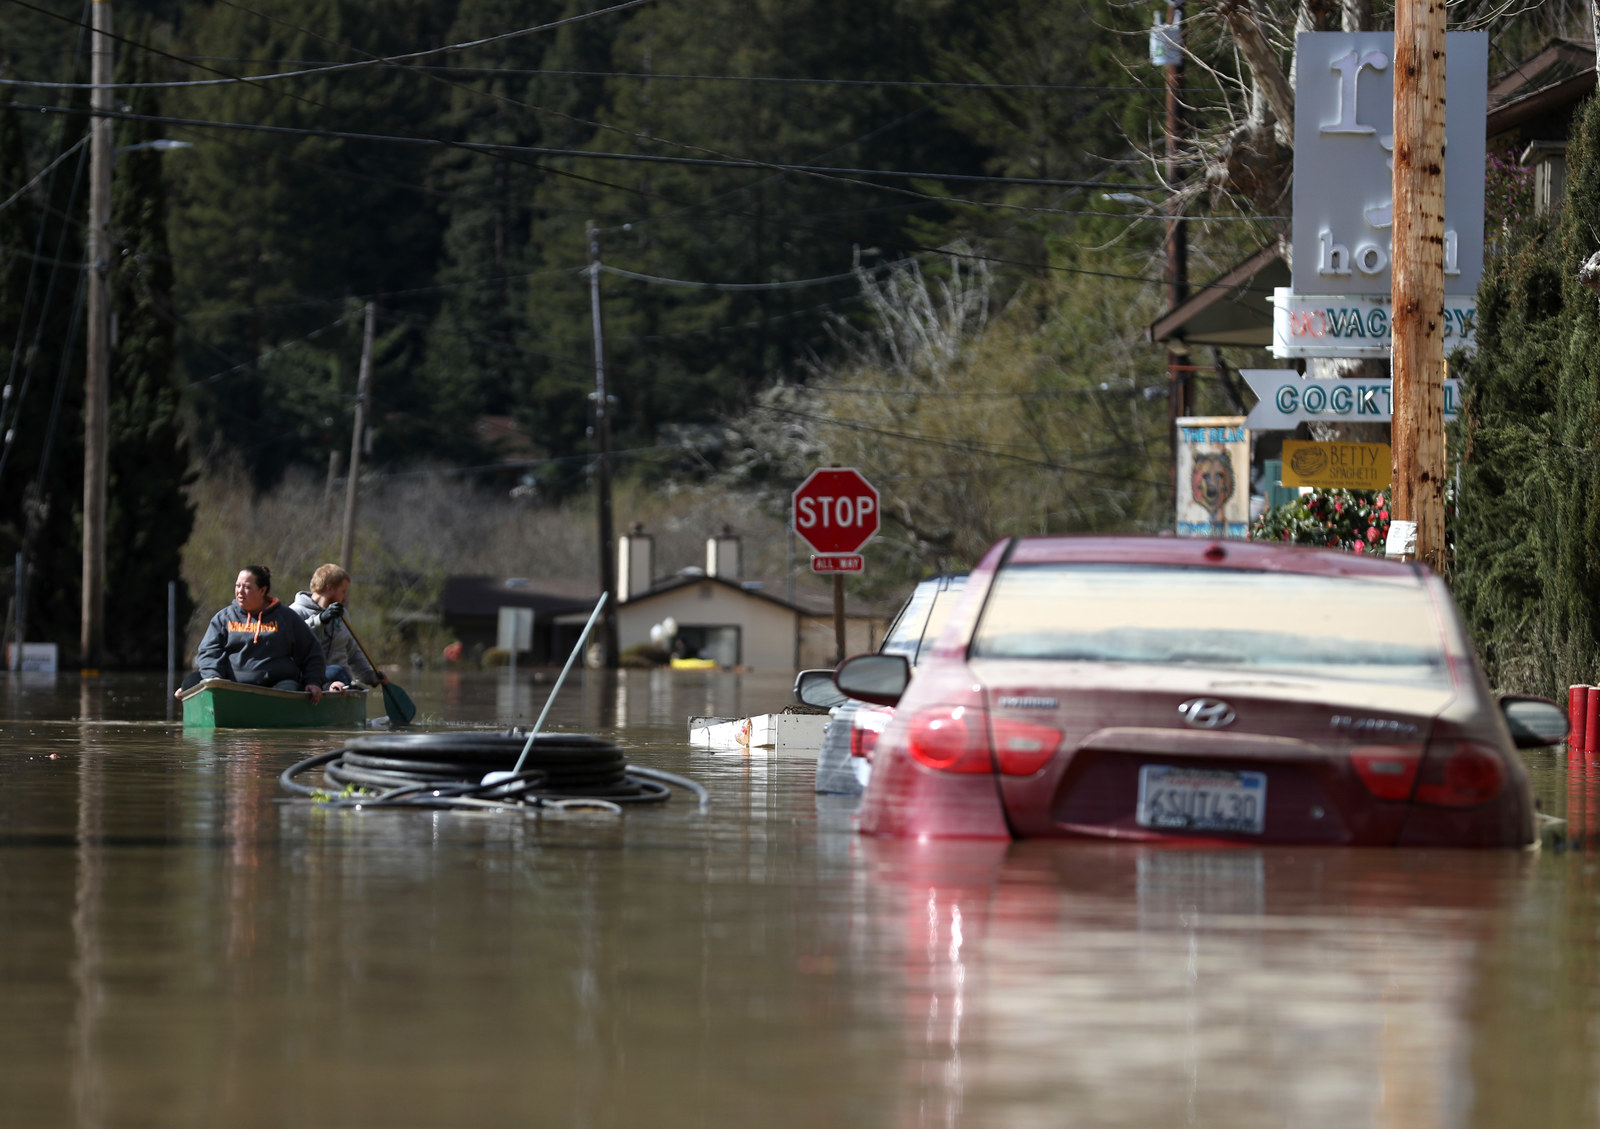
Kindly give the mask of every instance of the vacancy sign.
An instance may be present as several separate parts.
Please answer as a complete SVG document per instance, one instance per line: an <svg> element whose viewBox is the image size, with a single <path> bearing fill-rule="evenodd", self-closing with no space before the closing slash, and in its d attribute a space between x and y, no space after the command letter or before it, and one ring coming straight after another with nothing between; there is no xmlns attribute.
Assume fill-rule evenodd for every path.
<svg viewBox="0 0 1600 1129"><path fill-rule="evenodd" d="M818 555L812 560L812 572L861 572L863 565L858 551L879 531L879 493L855 469L834 467L815 470L793 493L792 521L794 529Z"/></svg>

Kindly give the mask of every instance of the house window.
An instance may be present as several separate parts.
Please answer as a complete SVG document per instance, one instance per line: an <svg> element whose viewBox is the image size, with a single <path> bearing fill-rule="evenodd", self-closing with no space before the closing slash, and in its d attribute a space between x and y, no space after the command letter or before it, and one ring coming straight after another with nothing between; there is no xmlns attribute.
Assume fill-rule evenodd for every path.
<svg viewBox="0 0 1600 1129"><path fill-rule="evenodd" d="M1526 146L1519 163L1534 168L1534 210L1537 215L1559 215L1565 193L1566 169L1566 143L1562 141L1535 141Z"/></svg>

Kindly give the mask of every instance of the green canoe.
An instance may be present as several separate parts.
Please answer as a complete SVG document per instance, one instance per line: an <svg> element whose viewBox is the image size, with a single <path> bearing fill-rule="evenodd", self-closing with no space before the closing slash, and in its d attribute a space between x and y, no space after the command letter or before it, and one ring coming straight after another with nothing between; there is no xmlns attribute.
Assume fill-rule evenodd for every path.
<svg viewBox="0 0 1600 1129"><path fill-rule="evenodd" d="M184 728L338 728L363 727L367 719L366 689L323 694L319 703L313 706L307 693L285 691L216 679L207 679L181 694Z"/></svg>

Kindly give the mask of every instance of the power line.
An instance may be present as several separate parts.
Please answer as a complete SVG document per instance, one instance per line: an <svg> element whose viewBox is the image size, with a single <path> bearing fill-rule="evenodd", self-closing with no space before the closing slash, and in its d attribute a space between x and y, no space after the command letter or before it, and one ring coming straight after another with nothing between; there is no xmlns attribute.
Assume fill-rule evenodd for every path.
<svg viewBox="0 0 1600 1129"><path fill-rule="evenodd" d="M119 89L210 86L237 83L256 84L262 82L393 65L452 51L463 51L511 40L643 6L654 0L624 0L612 6L546 23L469 41L392 56L373 56L359 62L317 65L299 70L259 76L226 75L215 80L194 80L181 82L121 83L105 84L106 88ZM144 44L113 35L115 40L184 64L221 74L198 60L205 57L186 57L169 54ZM95 89L94 84L86 84L0 79L0 84L45 88L76 89ZM40 14L73 22L79 22L19 0L6 1Z"/></svg>
<svg viewBox="0 0 1600 1129"><path fill-rule="evenodd" d="M1101 86L1043 83L969 82L934 80L852 79L848 78L593 71L528 68L476 67L458 65L408 66L404 68L424 73L462 74L471 77L544 77L717 82L780 85L831 86L865 88L996 91L1034 91L1099 94L1132 93L1164 94L1164 89L1142 84L1122 86ZM213 62L294 66L302 69L246 77L255 82L283 80L396 64L417 56L402 55L367 59L351 63L331 64L315 60L267 60L222 56L173 56L179 61L196 64ZM161 81L109 84L110 89L178 89L224 85L242 78ZM0 84L43 89L93 89L93 84L0 78ZM431 53L463 49L473 45L454 45L433 49ZM1211 88L1190 88L1187 93L1212 93ZM528 30L525 34L558 26L551 24ZM576 17L586 19L602 12Z"/></svg>
<svg viewBox="0 0 1600 1129"><path fill-rule="evenodd" d="M214 129L389 144L455 148L485 154L523 154L532 156L761 170L835 177L886 177L900 179L943 180L1023 186L1098 189L1110 187L1146 191L1162 191L1164 186L1157 184L1108 184L1102 181L1012 177L932 171L885 170L776 163L746 159L685 157L655 154L625 153L480 142L255 123L179 118L166 115L146 115L123 111L101 111L94 115L118 120L145 121L192 129ZM0 106L33 112L91 116L90 109L8 102Z"/></svg>
<svg viewBox="0 0 1600 1129"><path fill-rule="evenodd" d="M604 273L648 283L683 288L730 292L777 291L812 287L855 279L858 275L853 271L810 279L765 283L724 283L700 282L660 277L627 270L599 263L599 269ZM895 264L884 264L872 269L877 272Z"/></svg>
<svg viewBox="0 0 1600 1129"><path fill-rule="evenodd" d="M757 410L844 429L862 432L967 453L1008 460L1042 468L1123 482L1135 482L1153 486L1163 486L1167 484L1131 475L1121 475L1097 471L1074 465L1036 459L980 446L927 436L895 431L767 405L757 405ZM1109 457L1129 453L1125 448L1116 448L1096 453L1095 457Z"/></svg>

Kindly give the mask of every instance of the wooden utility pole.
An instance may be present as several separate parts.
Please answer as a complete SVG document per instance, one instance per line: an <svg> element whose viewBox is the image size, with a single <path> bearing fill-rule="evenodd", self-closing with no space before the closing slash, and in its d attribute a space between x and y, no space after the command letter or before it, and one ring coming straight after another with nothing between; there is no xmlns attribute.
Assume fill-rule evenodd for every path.
<svg viewBox="0 0 1600 1129"><path fill-rule="evenodd" d="M344 513L340 553L340 564L347 572L351 570L354 546L358 483L362 450L364 444L371 375L371 358L374 334L375 312L373 304L369 301L365 306L363 341L359 370L352 441L346 485Z"/></svg>
<svg viewBox="0 0 1600 1129"><path fill-rule="evenodd" d="M1174 310L1188 298L1186 225L1182 215L1182 205L1176 189L1181 170L1180 154L1183 123L1181 95L1184 75L1183 56L1180 48L1183 32L1183 0L1172 0L1167 9L1167 23L1172 29L1172 43L1165 68L1166 94L1166 150L1165 173L1168 184L1168 219L1165 243L1165 276L1168 310ZM1175 499L1177 490L1178 440L1177 418L1193 414L1193 378L1186 351L1169 348L1167 355L1169 386L1169 439L1172 463L1171 473Z"/></svg>
<svg viewBox="0 0 1600 1129"><path fill-rule="evenodd" d="M833 578L833 608L836 650L836 665L843 662L846 656L847 642L844 579L843 573L836 573Z"/></svg>
<svg viewBox="0 0 1600 1129"><path fill-rule="evenodd" d="M1400 0L1395 9L1392 301L1393 316L1392 515L1397 520L1416 522L1416 557L1441 573L1445 570L1444 505L1445 481L1443 415L1444 345L1444 280L1445 0Z"/></svg>
<svg viewBox="0 0 1600 1129"><path fill-rule="evenodd" d="M109 384L111 340L108 229L111 209L112 123L105 114L112 108L112 12L110 0L94 0L92 7L90 153L90 209L87 249L89 272L87 283L87 363L85 395L84 489L82 539L80 666L84 673L97 673L103 657L105 538L107 508Z"/></svg>
<svg viewBox="0 0 1600 1129"><path fill-rule="evenodd" d="M596 463L600 588L605 597L601 628L604 667L611 669L619 667L619 651L615 604L615 563L611 487L609 401L605 377L600 279L601 270L598 229L591 220L587 228L591 260L589 270L595 371L594 412L594 431Z"/></svg>

